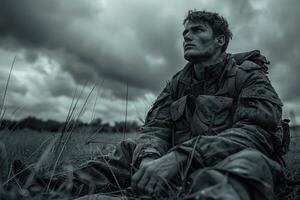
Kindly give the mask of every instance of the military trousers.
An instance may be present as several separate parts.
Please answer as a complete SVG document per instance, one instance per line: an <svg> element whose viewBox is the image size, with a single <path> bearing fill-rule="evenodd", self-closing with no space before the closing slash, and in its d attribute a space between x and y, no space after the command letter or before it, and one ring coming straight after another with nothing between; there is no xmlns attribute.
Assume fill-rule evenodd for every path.
<svg viewBox="0 0 300 200"><path fill-rule="evenodd" d="M251 149L245 149L230 156L220 162L214 166L197 169L189 173L186 183L178 196L180 196L184 199L222 199L226 200L233 199L240 199L244 200L257 199L274 199L274 190L275 184L282 175L282 167L276 162L267 157L258 151ZM69 192L75 197L97 193L105 193L118 192L122 195L130 195L130 184L131 178L136 170L132 164L132 157L136 144L131 140L126 140L119 143L114 153L110 156L102 157L97 160L90 161L85 165L74 171L56 175L51 179L50 190L64 190ZM42 176L36 178L36 183L41 187L49 186L49 177ZM181 188L183 182L177 181L170 183ZM167 197L169 194L167 190L162 196Z"/></svg>

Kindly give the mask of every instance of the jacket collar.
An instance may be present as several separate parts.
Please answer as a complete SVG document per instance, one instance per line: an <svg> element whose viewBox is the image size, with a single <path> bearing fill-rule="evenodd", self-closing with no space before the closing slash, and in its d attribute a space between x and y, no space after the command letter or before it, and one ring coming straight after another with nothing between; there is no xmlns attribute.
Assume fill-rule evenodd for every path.
<svg viewBox="0 0 300 200"><path fill-rule="evenodd" d="M194 82L211 81L213 82L219 79L223 72L225 72L224 69L225 65L226 66L229 55L225 53L220 56L220 57L214 64L203 66L204 69L203 70L201 73L201 77L202 77L200 80L196 79L194 68L194 64L189 62L190 63L187 63L183 70L180 79L179 77L179 81L187 85L189 85L193 83Z"/></svg>

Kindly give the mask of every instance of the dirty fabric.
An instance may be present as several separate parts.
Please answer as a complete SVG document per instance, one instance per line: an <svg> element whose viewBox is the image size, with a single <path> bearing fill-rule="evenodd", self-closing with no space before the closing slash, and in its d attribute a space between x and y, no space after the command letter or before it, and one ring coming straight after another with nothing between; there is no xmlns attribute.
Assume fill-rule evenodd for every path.
<svg viewBox="0 0 300 200"><path fill-rule="evenodd" d="M188 64L180 71L171 78L153 105L147 116L145 124L142 128L142 134L138 140L134 153L134 162L138 164L144 157L161 156L170 151L177 151L185 154L192 162L190 169L190 173L201 170L211 170L219 171L220 175L229 174L229 179L234 181L236 185L240 184L240 188L245 188L246 197L250 187L253 195L265 199L272 198L274 181L272 177L275 172L280 174L281 169L274 160L278 160L277 152L282 140L282 129L281 125L282 103L267 77L267 61L255 51L241 56L227 55L225 59L219 63L205 68L202 79L197 79L194 75L194 69L192 64ZM255 160L256 165L249 165L244 169L245 163L252 163L251 159L241 156L242 163L229 159L233 156L248 149L254 150L264 158ZM229 169L224 166L219 166L223 161L233 166ZM237 170L243 168L242 172ZM267 198L264 194L269 194ZM267 171L271 173L263 173Z"/></svg>
<svg viewBox="0 0 300 200"><path fill-rule="evenodd" d="M95 160L88 161L76 170L64 170L63 172L57 173L53 176L52 172L40 174L34 174L34 171L28 168L20 161L13 161L12 168L15 177L9 186L17 182L17 184L29 190L33 195L36 194L53 192L68 196L77 197L89 194L100 193L109 193L114 192L121 196L124 192L130 194L130 189L129 193L124 190L130 186L130 181L132 174L136 171L131 162L134 148L136 146L133 140L128 139L119 143L112 155L99 157Z"/></svg>
<svg viewBox="0 0 300 200"><path fill-rule="evenodd" d="M182 188L181 192L185 195L186 199L220 199L219 195L223 195L224 199L273 199L275 186L278 181L278 177L282 176L282 169L278 162L278 149L281 144L283 135L281 126L282 104L267 76L267 60L257 51L234 55L226 54L214 65L204 66L204 70L196 78L193 64L189 63L180 71L174 75L162 91L148 112L145 123L141 128L141 136L133 141L129 140L121 142L112 156L99 159L91 162L79 169L71 173L73 185L69 186L71 193L76 196L99 192L106 192L129 188L132 174L137 170L142 159L149 157L158 158L172 151L177 151L186 156L186 161L191 164L186 166L187 176L185 180L174 180L174 184ZM62 185L67 175L55 176L51 187L58 188ZM42 177L40 182L47 181L47 177Z"/></svg>

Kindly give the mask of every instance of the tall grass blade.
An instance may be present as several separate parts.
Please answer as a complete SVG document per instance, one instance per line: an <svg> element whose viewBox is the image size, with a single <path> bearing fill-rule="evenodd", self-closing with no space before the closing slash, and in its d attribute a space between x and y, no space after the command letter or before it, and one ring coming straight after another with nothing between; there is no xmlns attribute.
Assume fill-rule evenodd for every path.
<svg viewBox="0 0 300 200"><path fill-rule="evenodd" d="M103 79L98 90L97 91L95 101L93 106L92 117L91 115L91 120L92 122L95 118L95 110L98 99L101 94L101 90L103 89L104 80Z"/></svg>
<svg viewBox="0 0 300 200"><path fill-rule="evenodd" d="M24 109L25 107L25 105L21 106L18 106L15 110L11 111L13 112L11 113L9 118L12 119L16 113Z"/></svg>
<svg viewBox="0 0 300 200"><path fill-rule="evenodd" d="M193 145L193 149L191 155L188 161L188 163L185 170L183 177L183 182L186 183L186 180L188 172L192 163L192 161L194 157L195 152L197 144L200 138L200 135L197 136L194 146Z"/></svg>
<svg viewBox="0 0 300 200"><path fill-rule="evenodd" d="M46 191L49 191L49 188L52 180L54 176L55 172L56 169L63 152L64 152L64 150L72 134L73 130L73 129L75 125L73 125L73 127L70 132L67 136L66 140L63 144L62 149L61 149L57 158L54 164L50 179L49 183L48 183ZM79 113L77 117L77 121L79 119L87 103L89 98L96 86L95 84L92 89L89 93ZM77 105L77 102L76 103Z"/></svg>
<svg viewBox="0 0 300 200"><path fill-rule="evenodd" d="M125 111L125 117L124 124L123 135L123 139L124 141L126 137L126 133L127 129L126 131L127 127L127 119L128 105L128 83L127 81L126 88L126 104L125 108L126 106Z"/></svg>
<svg viewBox="0 0 300 200"><path fill-rule="evenodd" d="M73 114L82 95L87 83L85 83L85 84L82 88L80 93L74 105L74 101L76 97L77 89L75 90L73 98L67 115L63 128L61 132L61 136L58 143L56 148L55 151L56 152L58 152L60 145L61 147L62 141L66 131L71 127L70 122L72 118Z"/></svg>
<svg viewBox="0 0 300 200"><path fill-rule="evenodd" d="M72 101L70 105L66 119L64 123L64 125L61 132L61 137L59 141L61 142L63 136L63 132L64 133L68 122L70 118L71 113L73 106L75 98L76 98L77 88L76 88L73 96Z"/></svg>
<svg viewBox="0 0 300 200"><path fill-rule="evenodd" d="M104 80L102 80L101 84L98 90L97 91L96 96L93 107L90 123L92 123L95 118L95 114L96 106L99 96L101 95L100 90L102 90L103 84L104 84ZM103 126L97 127L96 131L95 129L94 131L92 126L90 126L88 131L86 132L89 133L93 133L87 138L86 143L87 144L89 144L89 140L90 141L94 140L95 135L103 129Z"/></svg>
<svg viewBox="0 0 300 200"><path fill-rule="evenodd" d="M1 114L0 121L0 128L2 124L2 122L4 115L5 112L3 112L4 107L6 98L6 94L7 94L8 87L10 80L11 75L14 65L14 64L16 60L16 56L15 56L12 63L9 74L8 79L7 79L5 88L4 93L2 99L0 111L0 116Z"/></svg>
<svg viewBox="0 0 300 200"><path fill-rule="evenodd" d="M83 94L85 88L87 84L87 81L84 86L83 86L79 96L78 97L75 104L74 105L70 114L68 120L66 124L66 130L65 128L64 133L65 131L70 129L70 128L75 126L74 121L75 117L73 118L71 118L75 115L74 113L76 109L78 103L80 99ZM73 123L71 123L72 121L73 119Z"/></svg>
<svg viewBox="0 0 300 200"><path fill-rule="evenodd" d="M8 179L3 183L2 182L2 187L3 187L18 176L20 174L34 166L34 164L31 164L29 165L17 173L14 174Z"/></svg>

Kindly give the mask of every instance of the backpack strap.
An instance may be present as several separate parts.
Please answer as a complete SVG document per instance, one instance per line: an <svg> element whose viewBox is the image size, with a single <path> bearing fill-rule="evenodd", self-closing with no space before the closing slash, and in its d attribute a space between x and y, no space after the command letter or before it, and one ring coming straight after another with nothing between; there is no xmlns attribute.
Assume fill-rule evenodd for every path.
<svg viewBox="0 0 300 200"><path fill-rule="evenodd" d="M238 97L238 95L237 84L235 83L239 82L235 79L237 79L237 73L238 69L237 71L238 66L236 65L235 65L231 67L233 76L228 79L228 83L227 88L228 86L228 91L231 97L233 97L234 101L236 101Z"/></svg>
<svg viewBox="0 0 300 200"><path fill-rule="evenodd" d="M234 118L233 118L237 105L238 101L239 93L241 89L242 83L242 79L241 75L238 74L239 65L237 65L234 58L231 58L232 60L230 71L229 73L233 76L229 77L229 78L227 82L227 86L230 97L234 98L233 99L231 110L231 114L232 118L231 120L231 124L232 126L234 122Z"/></svg>

